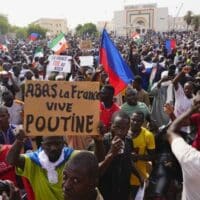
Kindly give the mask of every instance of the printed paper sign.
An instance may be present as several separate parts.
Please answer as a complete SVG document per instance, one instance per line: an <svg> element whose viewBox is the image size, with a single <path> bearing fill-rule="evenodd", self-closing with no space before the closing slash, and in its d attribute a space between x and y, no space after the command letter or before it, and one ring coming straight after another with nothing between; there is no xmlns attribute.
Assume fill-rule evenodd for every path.
<svg viewBox="0 0 200 200"><path fill-rule="evenodd" d="M80 62L80 66L93 66L94 64L94 60L93 56L79 56Z"/></svg>
<svg viewBox="0 0 200 200"><path fill-rule="evenodd" d="M62 56L56 55L52 55L48 58L49 62L49 63L47 67L47 71L52 71L61 72L70 73L71 71L71 58L72 60L71 56Z"/></svg>

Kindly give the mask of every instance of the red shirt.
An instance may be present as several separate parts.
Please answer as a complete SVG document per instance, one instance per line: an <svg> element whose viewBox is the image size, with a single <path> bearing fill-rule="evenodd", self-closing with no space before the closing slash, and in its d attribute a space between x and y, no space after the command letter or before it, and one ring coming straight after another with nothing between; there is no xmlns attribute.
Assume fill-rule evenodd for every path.
<svg viewBox="0 0 200 200"><path fill-rule="evenodd" d="M107 127L105 128L110 128L112 115L117 111L121 110L120 109L118 105L114 103L112 104L111 108L105 108L104 104L102 101L100 104L100 121L104 123L103 124Z"/></svg>
<svg viewBox="0 0 200 200"><path fill-rule="evenodd" d="M11 148L11 145L2 145L2 148L0 150L0 179L4 180L8 180L12 181L17 187L16 175L15 172L15 168L6 162L6 157L8 153Z"/></svg>
<svg viewBox="0 0 200 200"><path fill-rule="evenodd" d="M190 119L192 124L196 126L197 128L197 133L194 141L193 142L192 146L198 150L200 150L200 113L196 113L192 115Z"/></svg>

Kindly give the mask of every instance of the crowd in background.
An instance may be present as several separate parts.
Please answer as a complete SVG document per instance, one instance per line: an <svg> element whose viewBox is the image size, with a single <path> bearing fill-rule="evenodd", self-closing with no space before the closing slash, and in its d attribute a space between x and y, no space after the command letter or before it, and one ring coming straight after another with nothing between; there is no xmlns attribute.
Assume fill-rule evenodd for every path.
<svg viewBox="0 0 200 200"><path fill-rule="evenodd" d="M95 199L118 200L139 199L139 193L145 190L144 199L155 200L170 200L183 199L199 200L200 196L198 189L198 174L200 142L200 46L198 42L200 38L199 33L191 32L168 32L164 33L148 32L138 42L129 37L118 37L113 34L109 35L134 74L134 80L119 94L115 96L115 88L109 84L109 76L104 70L104 66L99 64L100 37L86 36L92 43L92 49L80 49L81 38L70 35L65 36L69 47L60 54L72 56L71 65L71 73L52 72L47 74L46 70L49 62L49 56L54 53L48 46L48 40L27 41L27 40L8 39L8 51L0 50L0 183L0 191L4 191L2 198L7 199L34 199L38 200L53 199L91 200ZM74 81L100 81L100 104L99 108L100 118L99 137L79 136L53 137L38 137L26 138L23 129L19 126L23 123L25 80ZM94 57L94 66L80 66L79 56L89 56ZM176 47L169 52L166 48L165 43L166 39L175 39ZM38 46L43 48L44 55L40 57L34 57L35 51ZM93 155L86 151L95 151Z"/></svg>

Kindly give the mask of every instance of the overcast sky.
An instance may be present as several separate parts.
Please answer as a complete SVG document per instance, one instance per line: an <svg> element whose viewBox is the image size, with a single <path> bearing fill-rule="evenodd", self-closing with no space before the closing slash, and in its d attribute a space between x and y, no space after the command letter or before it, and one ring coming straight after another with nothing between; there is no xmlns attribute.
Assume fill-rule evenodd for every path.
<svg viewBox="0 0 200 200"><path fill-rule="evenodd" d="M176 16L179 8L183 2L183 5L179 16L183 16L188 10L192 10L196 14L200 14L200 0L54 0L17 0L0 0L0 12L7 15L11 24L19 26L25 26L41 17L56 18L63 18L67 19L69 27L72 28L76 27L79 24L83 24L87 22L95 23L98 21L102 21L111 20L113 17L113 11L119 10L123 9L124 5L144 3L157 3L158 7L168 7L170 15Z"/></svg>

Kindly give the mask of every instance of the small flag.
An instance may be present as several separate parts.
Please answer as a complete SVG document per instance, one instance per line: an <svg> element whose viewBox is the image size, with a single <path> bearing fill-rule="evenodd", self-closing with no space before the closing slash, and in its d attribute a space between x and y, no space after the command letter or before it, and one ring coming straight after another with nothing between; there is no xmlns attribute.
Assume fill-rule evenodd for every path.
<svg viewBox="0 0 200 200"><path fill-rule="evenodd" d="M165 48L167 49L167 53L170 54L171 54L172 50L176 48L176 40L174 39L167 39L165 42Z"/></svg>
<svg viewBox="0 0 200 200"><path fill-rule="evenodd" d="M0 44L0 50L4 52L8 52L8 49L6 45Z"/></svg>
<svg viewBox="0 0 200 200"><path fill-rule="evenodd" d="M43 57L43 55L44 57L43 48L38 46L35 50L34 57L34 58L37 57Z"/></svg>
<svg viewBox="0 0 200 200"><path fill-rule="evenodd" d="M29 36L29 40L33 41L37 40L40 36L40 34L38 33L31 33Z"/></svg>
<svg viewBox="0 0 200 200"><path fill-rule="evenodd" d="M68 48L67 42L63 33L60 33L59 35L50 42L49 47L51 50L55 52L56 55L57 53L57 55L65 51L66 49L67 48Z"/></svg>
<svg viewBox="0 0 200 200"><path fill-rule="evenodd" d="M140 43L141 42L141 38L139 33L135 32L133 32L131 36L131 37L136 43Z"/></svg>
<svg viewBox="0 0 200 200"><path fill-rule="evenodd" d="M102 34L102 38L100 50L100 64L102 64L106 73L109 75L109 82L115 89L115 95L116 95L126 88L129 83L134 79L132 72L129 67L125 62L116 47L111 40L106 30L104 29Z"/></svg>
<svg viewBox="0 0 200 200"><path fill-rule="evenodd" d="M143 79L143 84L144 88L149 90L151 87L155 78L157 71L157 64L152 62L150 63L151 62L142 61L143 66L144 64L144 69L142 71L143 76L141 75Z"/></svg>

